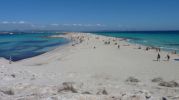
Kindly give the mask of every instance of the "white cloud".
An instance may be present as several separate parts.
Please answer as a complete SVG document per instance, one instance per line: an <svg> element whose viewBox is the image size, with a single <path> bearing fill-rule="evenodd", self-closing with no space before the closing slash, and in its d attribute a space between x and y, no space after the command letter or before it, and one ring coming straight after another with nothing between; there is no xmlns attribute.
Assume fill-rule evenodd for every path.
<svg viewBox="0 0 179 100"><path fill-rule="evenodd" d="M96 24L96 26L103 27L107 26L106 25L100 24Z"/></svg>
<svg viewBox="0 0 179 100"><path fill-rule="evenodd" d="M96 26L101 26L101 24L96 24Z"/></svg>
<svg viewBox="0 0 179 100"><path fill-rule="evenodd" d="M73 26L77 26L77 24L72 24Z"/></svg>
<svg viewBox="0 0 179 100"><path fill-rule="evenodd" d="M72 26L84 26L81 24L72 24Z"/></svg>
<svg viewBox="0 0 179 100"><path fill-rule="evenodd" d="M62 24L62 26L85 26L82 24Z"/></svg>
<svg viewBox="0 0 179 100"><path fill-rule="evenodd" d="M24 21L19 21L18 23L20 24L24 24L26 22Z"/></svg>
<svg viewBox="0 0 179 100"><path fill-rule="evenodd" d="M53 26L59 26L59 24L50 24Z"/></svg>
<svg viewBox="0 0 179 100"><path fill-rule="evenodd" d="M21 27L25 28L23 27L28 27L30 29L61 29L65 28L64 29L72 28L76 29L75 28L79 29L92 28L96 28L105 27L105 25L101 24L97 23L99 24L87 24L89 23L85 24L82 24L78 23L70 24L66 23L68 24L58 24L60 23L45 24L46 25L42 24L32 23L21 20L19 21L4 21L0 22L0 24L4 24L5 26L5 24L10 25L7 27L12 27L14 28Z"/></svg>
<svg viewBox="0 0 179 100"><path fill-rule="evenodd" d="M23 21L2 21L2 24L25 24L27 22Z"/></svg>
<svg viewBox="0 0 179 100"><path fill-rule="evenodd" d="M6 21L2 21L3 24L8 24L10 22Z"/></svg>
<svg viewBox="0 0 179 100"><path fill-rule="evenodd" d="M82 24L78 24L78 26L84 26Z"/></svg>
<svg viewBox="0 0 179 100"><path fill-rule="evenodd" d="M105 27L107 25L99 24L62 24L62 26L74 26L87 27L96 27L94 26L99 27Z"/></svg>
<svg viewBox="0 0 179 100"><path fill-rule="evenodd" d="M53 23L48 25L53 26L73 26L86 27L96 27L94 26L99 27L104 27L107 25L99 24L100 23L96 24L75 24L77 23L71 24L63 24ZM32 24L32 26L31 23L26 23L28 22L24 21L20 20L22 21L3 21L0 23L5 24L27 24L31 25L32 27L39 26L37 25ZM39 27L41 27L40 25ZM43 25L42 24L42 26L43 26Z"/></svg>
<svg viewBox="0 0 179 100"><path fill-rule="evenodd" d="M82 26L91 27L96 27L94 26L99 27L105 27L107 25L99 24L85 24Z"/></svg>

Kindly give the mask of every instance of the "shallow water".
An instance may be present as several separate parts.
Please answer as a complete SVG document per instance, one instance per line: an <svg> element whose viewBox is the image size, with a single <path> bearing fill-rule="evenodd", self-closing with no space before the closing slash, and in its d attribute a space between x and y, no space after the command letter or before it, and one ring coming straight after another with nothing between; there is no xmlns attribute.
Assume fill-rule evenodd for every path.
<svg viewBox="0 0 179 100"><path fill-rule="evenodd" d="M33 57L44 53L54 49L58 46L61 45L65 44L69 42L69 40L62 38L49 38L48 36L52 35L56 35L53 33L17 33L13 34L0 34L0 57L5 57L3 58L9 59L11 55L12 60L15 61L21 60L27 58Z"/></svg>

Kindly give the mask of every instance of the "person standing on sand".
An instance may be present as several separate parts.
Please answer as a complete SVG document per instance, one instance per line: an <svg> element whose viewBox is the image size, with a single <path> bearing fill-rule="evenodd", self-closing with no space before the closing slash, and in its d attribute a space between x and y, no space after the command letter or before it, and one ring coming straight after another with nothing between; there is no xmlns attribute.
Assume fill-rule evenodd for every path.
<svg viewBox="0 0 179 100"><path fill-rule="evenodd" d="M157 57L157 61L160 61L160 54L158 53Z"/></svg>
<svg viewBox="0 0 179 100"><path fill-rule="evenodd" d="M13 63L12 62L12 57L10 56L9 60L9 64Z"/></svg>
<svg viewBox="0 0 179 100"><path fill-rule="evenodd" d="M159 53L161 50L159 47L158 49Z"/></svg>
<svg viewBox="0 0 179 100"><path fill-rule="evenodd" d="M118 45L118 49L120 49L120 45Z"/></svg>
<svg viewBox="0 0 179 100"><path fill-rule="evenodd" d="M167 55L167 61L171 60L170 59L170 55L168 53Z"/></svg>
<svg viewBox="0 0 179 100"><path fill-rule="evenodd" d="M172 54L176 54L177 53L175 49L172 53Z"/></svg>

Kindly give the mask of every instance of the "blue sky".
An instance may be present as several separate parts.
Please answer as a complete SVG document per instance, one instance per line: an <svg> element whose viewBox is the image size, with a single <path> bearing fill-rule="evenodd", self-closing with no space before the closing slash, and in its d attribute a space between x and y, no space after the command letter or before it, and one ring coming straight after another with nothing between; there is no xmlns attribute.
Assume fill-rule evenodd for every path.
<svg viewBox="0 0 179 100"><path fill-rule="evenodd" d="M179 0L0 0L0 30L27 29L38 29L71 30L179 30Z"/></svg>

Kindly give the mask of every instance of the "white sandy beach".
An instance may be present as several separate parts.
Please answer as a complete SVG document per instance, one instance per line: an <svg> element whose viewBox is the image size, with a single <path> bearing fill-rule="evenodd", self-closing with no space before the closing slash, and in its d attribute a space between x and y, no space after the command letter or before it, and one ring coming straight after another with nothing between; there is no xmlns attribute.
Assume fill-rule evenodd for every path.
<svg viewBox="0 0 179 100"><path fill-rule="evenodd" d="M162 51L160 52L161 56L161 61L156 61L157 54L156 50L152 50L146 51L145 46L141 46L143 49L138 49L139 45L130 44L122 39L118 39L110 37L101 36L88 33L69 33L64 36L75 41L66 45L60 46L59 48L36 57L25 59L11 64L6 60L2 58L0 60L0 100L85 100L85 96L89 100L99 100L100 97L103 100L171 100L179 100L179 61L174 61L173 59L179 58L179 55L170 54L171 58L170 61L166 61L166 55L169 53ZM110 41L110 44L104 44L105 41ZM82 41L80 44L80 37ZM62 37L60 36L53 36L56 37ZM120 45L120 48L117 46ZM152 80L156 78L156 80Z"/></svg>

